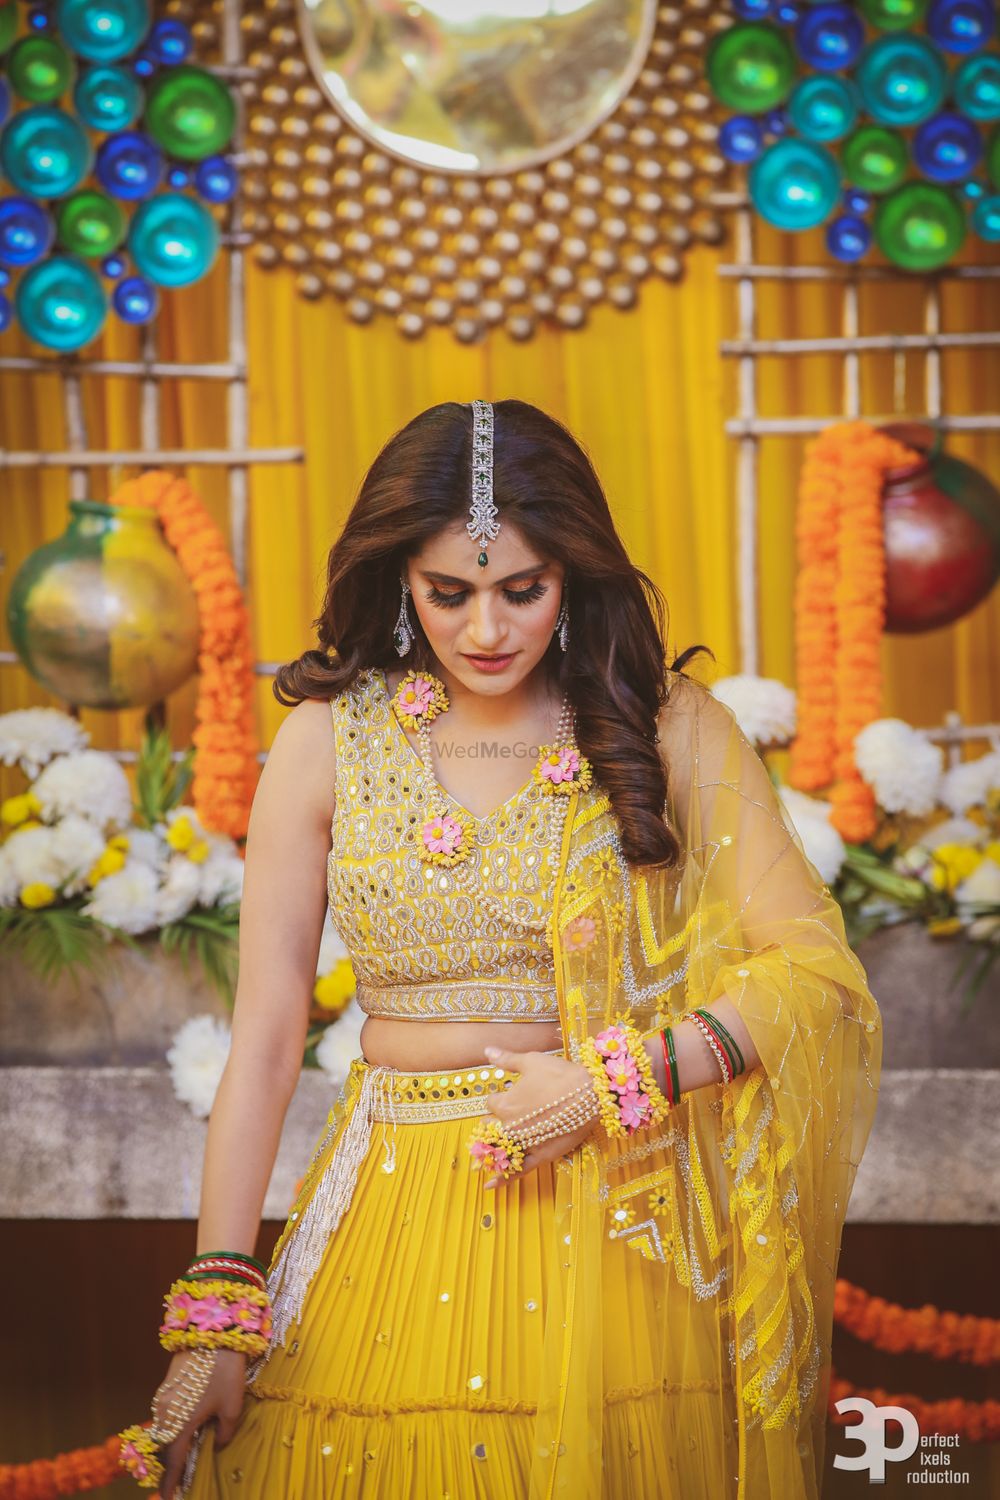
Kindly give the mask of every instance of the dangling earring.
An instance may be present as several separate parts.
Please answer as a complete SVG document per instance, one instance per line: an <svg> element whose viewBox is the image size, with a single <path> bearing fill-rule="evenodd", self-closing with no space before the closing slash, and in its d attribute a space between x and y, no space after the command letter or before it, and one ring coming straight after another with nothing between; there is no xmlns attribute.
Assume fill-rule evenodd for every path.
<svg viewBox="0 0 1000 1500"><path fill-rule="evenodd" d="M393 638L397 654L401 657L405 656L411 649L414 638L414 630L409 618L407 607L407 599L411 592L407 579L402 574L400 580L402 591L401 603L399 615L393 633Z"/></svg>
<svg viewBox="0 0 1000 1500"><path fill-rule="evenodd" d="M564 653L568 649L569 635L569 623L568 602L566 593L564 591L561 609L554 628L554 633L558 631L560 647Z"/></svg>

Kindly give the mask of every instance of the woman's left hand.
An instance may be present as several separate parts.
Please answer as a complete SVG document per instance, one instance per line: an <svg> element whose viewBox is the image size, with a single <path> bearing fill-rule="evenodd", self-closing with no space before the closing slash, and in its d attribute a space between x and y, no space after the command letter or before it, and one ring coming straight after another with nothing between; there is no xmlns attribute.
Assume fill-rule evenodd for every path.
<svg viewBox="0 0 1000 1500"><path fill-rule="evenodd" d="M533 1113L539 1109L548 1113L563 1106L556 1103L571 1091L592 1080L586 1067L558 1055L537 1051L518 1052L491 1046L483 1049L488 1063L519 1073L517 1081L510 1088L488 1095L488 1110L505 1129L513 1127L517 1134L516 1122L529 1113L533 1116L525 1128L544 1121L544 1116ZM593 1118L569 1133L556 1135L526 1150L520 1176L544 1162L562 1157L583 1143L593 1132L598 1122L595 1104ZM494 1176L484 1185L490 1189L506 1179Z"/></svg>

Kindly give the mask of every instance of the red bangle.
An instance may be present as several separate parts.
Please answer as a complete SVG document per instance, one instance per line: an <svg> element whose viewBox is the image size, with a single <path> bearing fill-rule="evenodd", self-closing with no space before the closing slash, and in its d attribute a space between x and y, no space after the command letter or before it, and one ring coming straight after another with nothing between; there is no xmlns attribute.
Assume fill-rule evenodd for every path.
<svg viewBox="0 0 1000 1500"><path fill-rule="evenodd" d="M664 1061L665 1077L665 1094L672 1108L676 1102L673 1095L673 1085L671 1068L666 1039L666 1028L661 1028L658 1033Z"/></svg>

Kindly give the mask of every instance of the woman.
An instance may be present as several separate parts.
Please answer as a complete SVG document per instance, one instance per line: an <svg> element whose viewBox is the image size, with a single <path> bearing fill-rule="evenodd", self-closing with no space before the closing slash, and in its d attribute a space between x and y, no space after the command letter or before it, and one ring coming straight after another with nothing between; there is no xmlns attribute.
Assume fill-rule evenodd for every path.
<svg viewBox="0 0 1000 1500"><path fill-rule="evenodd" d="M848 1197L875 1111L881 1053L879 1015L833 899L786 823L764 767L727 710L682 670L695 647L666 669L662 600L625 553L591 463L563 426L528 404L434 406L394 436L375 461L330 558L317 649L278 671L275 695L296 707L280 728L262 774L249 827L232 1048L209 1124L196 1258L182 1287L200 1297L212 1273L243 1281L257 1342L205 1350L188 1301L167 1316L176 1353L153 1405L165 1468L159 1494L215 1497L466 1496L817 1499L821 1481L834 1278ZM251 1259L282 1122L299 1072L325 901L351 954L366 1019L360 1045L264 1278Z"/></svg>

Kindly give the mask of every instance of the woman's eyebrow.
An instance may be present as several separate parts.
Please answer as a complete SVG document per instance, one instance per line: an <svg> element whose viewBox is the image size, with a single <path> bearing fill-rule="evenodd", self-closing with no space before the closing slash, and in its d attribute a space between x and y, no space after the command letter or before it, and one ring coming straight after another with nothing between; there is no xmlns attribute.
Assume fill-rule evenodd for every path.
<svg viewBox="0 0 1000 1500"><path fill-rule="evenodd" d="M422 576L430 580L468 586L468 580L432 570L420 569ZM496 581L500 585L525 577L533 575L544 569L546 563L538 563L533 566L522 569Z"/></svg>

